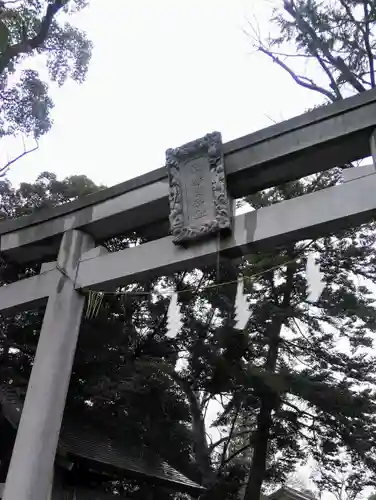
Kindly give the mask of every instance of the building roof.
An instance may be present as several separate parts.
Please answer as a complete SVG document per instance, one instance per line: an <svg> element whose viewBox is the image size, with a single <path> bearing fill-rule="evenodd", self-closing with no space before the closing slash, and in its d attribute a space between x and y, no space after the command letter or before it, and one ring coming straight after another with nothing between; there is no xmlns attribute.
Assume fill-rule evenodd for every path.
<svg viewBox="0 0 376 500"><path fill-rule="evenodd" d="M62 426L57 453L61 456L76 461L83 461L88 463L92 468L111 475L137 478L157 482L178 491L185 491L189 493L196 494L202 493L205 489L179 472L149 449L129 448L126 443L122 443L111 438L106 433L87 422L81 424L77 421L69 421L65 419ZM2 412L5 417L13 427L17 428L21 417L23 402L11 385L1 385L0 390L0 404Z"/></svg>
<svg viewBox="0 0 376 500"><path fill-rule="evenodd" d="M287 486L283 486L271 494L266 497L269 500L313 500L313 496L306 492L299 491L293 488Z"/></svg>

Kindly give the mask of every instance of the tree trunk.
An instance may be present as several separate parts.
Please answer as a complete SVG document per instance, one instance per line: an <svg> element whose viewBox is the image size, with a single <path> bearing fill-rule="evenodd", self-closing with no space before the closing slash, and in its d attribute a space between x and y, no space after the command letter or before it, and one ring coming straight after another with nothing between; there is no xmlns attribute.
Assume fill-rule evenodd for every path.
<svg viewBox="0 0 376 500"><path fill-rule="evenodd" d="M216 480L216 475L212 467L211 459L210 457L211 453L207 443L205 423L200 404L199 397L188 382L179 377L176 373L171 374L173 378L180 386L184 392L188 400L192 421L193 452L194 452L196 462L202 477L202 482L206 487L210 488Z"/></svg>
<svg viewBox="0 0 376 500"><path fill-rule="evenodd" d="M244 496L244 500L260 500L261 489L264 478L267 462L269 440L270 430L273 424L272 413L278 402L278 396L269 389L264 388L261 398L260 408L257 420L257 427L253 443L254 448L248 481ZM279 313L274 316L269 331L269 348L267 358L264 366L266 370L274 372L276 368L280 338L281 329L285 320L287 309L289 305L293 288L293 281L295 266L289 266L287 272L285 288Z"/></svg>
<svg viewBox="0 0 376 500"><path fill-rule="evenodd" d="M215 480L215 473L213 470L210 457L210 452L207 444L205 422L201 410L198 397L193 390L189 387L186 392L189 402L192 419L193 447L197 464L201 474L204 486L209 487L212 485Z"/></svg>
<svg viewBox="0 0 376 500"><path fill-rule="evenodd" d="M248 482L244 498L246 500L259 500L267 462L267 456L270 430L272 425L272 411L276 404L275 395L269 390L264 390L261 400L260 410L257 419L257 427L254 442L254 449ZM280 332L282 325L281 319L277 318L275 322L271 326L271 331L269 349L267 360L265 364L265 368L271 371L275 371L278 354L278 347Z"/></svg>

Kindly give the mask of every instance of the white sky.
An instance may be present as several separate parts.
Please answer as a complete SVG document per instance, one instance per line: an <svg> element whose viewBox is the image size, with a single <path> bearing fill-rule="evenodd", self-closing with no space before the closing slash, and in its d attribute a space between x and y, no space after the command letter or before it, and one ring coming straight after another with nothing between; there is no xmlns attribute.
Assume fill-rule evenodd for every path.
<svg viewBox="0 0 376 500"><path fill-rule="evenodd" d="M53 92L55 104L53 129L40 141L40 150L14 165L8 177L12 182L33 181L39 173L45 170L56 172L59 177L75 174L85 174L96 182L110 186L162 166L166 148L178 146L214 130L220 131L225 141L244 135L300 113L318 101L318 96L297 86L290 77L260 54L253 54L249 41L243 31L255 15L263 33L267 34L271 3L266 0L92 0L90 7L77 16L76 24L85 29L95 45L93 58L86 83L80 86L71 83ZM19 153L22 145L18 142L13 151ZM13 148L5 154L12 156Z"/></svg>
<svg viewBox="0 0 376 500"><path fill-rule="evenodd" d="M16 164L7 176L14 184L24 181L32 182L42 170L56 172L60 178L74 174L85 174L95 182L110 186L162 166L166 148L178 146L215 130L221 131L225 142L301 113L319 101L319 96L298 86L281 70L260 54L252 54L250 43L243 31L255 15L263 34L267 34L271 3L266 0L92 0L90 7L77 16L76 24L85 29L95 45L93 57L86 83L80 86L70 83L52 92L55 103L53 128L40 142L39 150ZM22 146L19 142L8 150L0 152L0 158L11 157L19 153Z"/></svg>

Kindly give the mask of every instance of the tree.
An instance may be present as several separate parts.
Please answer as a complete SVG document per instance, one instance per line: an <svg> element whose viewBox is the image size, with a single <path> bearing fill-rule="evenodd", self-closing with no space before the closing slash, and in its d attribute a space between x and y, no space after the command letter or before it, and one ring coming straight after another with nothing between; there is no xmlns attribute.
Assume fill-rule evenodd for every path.
<svg viewBox="0 0 376 500"><path fill-rule="evenodd" d="M372 0L343 0L327 1L305 0L284 0L273 11L272 20L275 32L264 38L255 25L251 25L248 33L255 49L264 54L291 76L297 84L324 97L324 102L332 102L342 99L352 93L360 93L375 87L375 57L374 52L375 40L376 6Z"/></svg>
<svg viewBox="0 0 376 500"><path fill-rule="evenodd" d="M213 498L235 498L246 471L244 463L235 460L239 457L235 442L229 441L233 436L225 435L216 442L210 442L205 423L205 413L211 400L224 392L223 383L231 372L241 369L239 358L234 365L231 360L243 349L239 343L240 334L230 327L236 284L229 285L219 293L213 285L219 281L235 281L234 267L220 264L219 270L210 268L196 273L181 273L156 280L145 280L134 288L128 286L126 295L106 295L97 314L83 321L76 354L66 410L67 415L88 415L120 438L138 446L146 444L187 475L207 485ZM24 183L16 190L6 181L0 183L2 217L18 217L39 209L53 207L94 191L99 188L84 176L74 176L59 182L54 174L42 173L34 184ZM14 318L1 317L0 362L0 374L3 381L11 381L25 394L37 343L43 310L21 313ZM166 338L166 324L168 299L156 290L156 286L178 288L183 315L183 327L176 339ZM21 266L3 262L0 275L2 285L38 272L38 265ZM141 236L129 234L103 242L111 252L139 242ZM182 355L186 356L187 366L177 369L177 361ZM130 485L122 485L129 495L136 494Z"/></svg>
<svg viewBox="0 0 376 500"><path fill-rule="evenodd" d="M208 498L236 498L250 463L254 464L261 405L264 398L278 397L267 442L269 449L265 468L269 478L278 482L305 454L312 453L330 460L335 454L339 433L343 442L349 427L360 436L360 451L368 459L374 445L367 446L373 427L372 416L367 420L362 413L374 414L369 395L351 394L352 383L334 385L335 377L349 373L354 384L371 371L372 359L365 361L354 356L344 356L336 352L333 338L319 326L321 321L307 308L304 264L284 249L272 254L256 255L244 262L241 270L246 276L259 275L258 281L249 281L253 317L244 333L233 329L233 307L236 285L237 269L227 263L192 274L181 273L157 280L157 285L172 286L178 288L183 315L183 328L175 340L166 338L166 315L168 299L155 292L156 280L147 280L123 296L107 295L96 317L83 322L74 367L66 412L75 415L88 413L120 438L137 445L146 444L160 453L182 471L209 486ZM359 292L345 276L339 276L343 261L356 273L359 269L372 278L373 268L369 246L352 240L329 240L315 242L332 281L324 300L320 305L327 313L331 324L349 314L344 300L352 298L342 294L347 290ZM85 177L77 176L59 182L53 174L43 173L35 184L22 184L19 189L12 189L8 182L1 183L1 198L5 216L14 217L29 213L33 210L70 201L80 194L93 192L98 188ZM35 351L43 311L28 311L12 319L2 318L1 376L25 390ZM286 279L294 270L294 295L288 311L292 318L308 323L309 347L293 323L284 323L295 333L295 338L280 329L278 360L275 370L261 370L269 349L269 328L281 314L279 297L286 293ZM356 297L351 304L351 317L340 334L351 338L355 349L359 343L370 344L362 325L366 319L369 327L374 328L374 311L363 296ZM213 398L223 398L223 410L214 425L228 430L215 444L210 441L205 426L205 410ZM37 272L36 266L18 266L2 263L1 283L8 283ZM127 235L105 243L111 252L140 240L138 235ZM296 369L296 357L303 363L308 361L311 371ZM177 358L186 355L186 366L176 370ZM308 245L300 243L295 250L300 257ZM306 419L317 416L315 425ZM232 283L221 287L221 282ZM339 419L338 426L332 415Z"/></svg>
<svg viewBox="0 0 376 500"><path fill-rule="evenodd" d="M299 472L294 471L294 472L288 475L286 479L286 486L302 493L310 497L314 500L318 497L310 487L306 478L302 476Z"/></svg>
<svg viewBox="0 0 376 500"><path fill-rule="evenodd" d="M357 469L345 468L335 474L331 471L319 466L314 469L312 473L312 478L316 485L320 493L325 492L329 493L334 496L336 500L354 500L365 497L363 493L368 484L372 484L369 475L364 467L358 467Z"/></svg>
<svg viewBox="0 0 376 500"><path fill-rule="evenodd" d="M207 498L238 498L241 487L246 482L246 499L259 500L261 486L270 483L285 483L291 470L310 457L335 475L350 461L356 471L362 467L375 473L375 359L371 351L376 324L376 312L370 286L375 282L374 223L326 237L248 256L240 265L219 261L218 266L139 283L124 296L106 296L98 316L83 322L66 411L90 411L108 425L128 439L135 438L157 450L190 477L203 482L208 488ZM30 370L41 317L35 310L4 326L5 335L3 353L9 358L1 365L4 377L11 378L24 387ZM25 213L34 208L71 199L65 183L55 190L56 179L42 180L47 189L30 185L22 193L4 184L2 195L8 216ZM336 184L340 181L342 165L329 171L247 197L248 204L258 208ZM330 59L320 53L308 57L322 68L321 59L333 73L333 88L304 75L298 81L318 86L332 94L317 91L324 99L321 105L355 91L354 76L344 81L335 66L328 66ZM175 340L166 338L166 315L168 300L156 290L156 285L178 288L184 326ZM234 330L233 311L237 277L240 272L245 276L252 315L244 333ZM324 275L326 290L315 305L308 303L305 264L308 252L315 252ZM214 425L221 431L221 438L212 443L205 421L206 408L215 400L222 401L222 409ZM297 43L303 58L308 56L308 37L297 30L294 20L280 42ZM3 264L3 283L36 271L33 267L16 268ZM141 235L125 235L107 242L110 251L141 240ZM307 1L285 5L322 11L329 16L333 3L323 7ZM357 50L349 44L340 56L349 65ZM258 40L262 45L278 50L278 42ZM324 41L330 38L331 32L315 30ZM177 369L177 359L185 356L184 367ZM275 23L281 22L276 11Z"/></svg>
<svg viewBox="0 0 376 500"><path fill-rule="evenodd" d="M153 302L150 292L154 281L146 282L138 287L138 293L124 297L117 295L107 295L97 315L89 319L85 317L82 323L66 408L66 418L89 418L118 439L125 439L128 446L140 447L146 445L191 477L199 477L191 458L191 435L189 427L190 418L187 404L172 379L153 368L153 359L166 362L172 357L170 365L174 368L176 356L169 340L165 336L166 298ZM43 172L33 184L23 183L15 190L8 181L0 182L1 218L19 217L43 208L50 208L102 189L84 176L72 176L60 182L54 174ZM2 383L11 381L20 392L21 396L25 394L39 336L39 332L44 311L40 308L9 317L0 316L0 376ZM19 265L1 261L0 272L0 286L39 272L39 264ZM128 482L120 484L107 484L101 487L125 491L130 498L143 498L147 486ZM127 235L104 243L110 251L115 251L137 241L137 236ZM166 500L172 497L170 493L162 492L160 497ZM143 331L150 331L149 335L144 336Z"/></svg>
<svg viewBox="0 0 376 500"><path fill-rule="evenodd" d="M259 353L260 359L253 357L249 369L256 403L256 430L252 440L253 454L246 497L250 500L258 500L262 483L270 477L283 482L288 468L310 455L334 475L343 470L350 459L356 471L365 467L374 473L373 446L376 428L373 416L375 381L372 334L375 330L375 314L371 286L376 281L373 269L375 233L374 223L329 237L302 243L272 253L263 268L267 270L273 262L286 258L286 265L279 270L267 272L252 290L251 298L253 317L250 323L251 348ZM375 4L367 0L345 0L317 2L313 0L285 0L273 13L274 32L264 39L256 26L251 26L250 35L254 46L290 75L297 84L322 96L320 106L341 99L352 93L363 92L375 86L374 57ZM340 182L342 165L330 171L272 189L248 198L250 205L257 208L333 185ZM327 284L322 298L313 306L307 302L304 262L308 251L315 251ZM361 284L353 279L353 275L364 278ZM253 271L256 265L252 261L246 266Z"/></svg>
<svg viewBox="0 0 376 500"><path fill-rule="evenodd" d="M83 31L79 30L68 22L69 16L87 5L89 0L2 0L0 6L0 139L8 136L29 137L36 140L51 129L52 122L51 113L53 102L49 94L49 86L42 78L42 72L34 67L35 57L46 66L51 81L63 86L68 77L79 83L84 81L91 55L92 45ZM9 166L13 163L14 158L0 169L0 173L4 174ZM25 148L20 156L27 154L34 148Z"/></svg>

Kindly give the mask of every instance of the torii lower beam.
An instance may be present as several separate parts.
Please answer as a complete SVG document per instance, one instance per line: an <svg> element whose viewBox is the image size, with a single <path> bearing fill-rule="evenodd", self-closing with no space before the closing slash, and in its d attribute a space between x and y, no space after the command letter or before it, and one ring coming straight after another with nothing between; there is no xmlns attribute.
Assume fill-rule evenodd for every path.
<svg viewBox="0 0 376 500"><path fill-rule="evenodd" d="M173 245L171 236L113 253L107 253L102 247L97 247L83 254L79 259L75 282L75 289L111 289L153 275L161 275L185 269L187 270L214 262L218 251L223 255L231 258L250 253L255 249L260 249L320 236L370 221L376 214L376 169L370 172L368 166L366 175L337 186L279 203L235 217L233 234L226 238L221 238L219 248L216 241L212 240L184 248ZM54 290L56 281L51 270L40 275L0 287L0 311L20 311L40 301L46 301L50 293ZM363 168L358 168L356 172L362 173Z"/></svg>
<svg viewBox="0 0 376 500"><path fill-rule="evenodd" d="M219 248L216 239L184 248L173 245L171 237L167 237L117 252L95 257L90 253L80 259L76 281L76 289L109 289L150 276L155 276L182 270L187 270L213 263L219 250L222 256L234 257L251 253L253 249L270 248L292 242L324 235L370 221L376 214L376 173L344 184L299 197L235 217L232 236L221 238Z"/></svg>
<svg viewBox="0 0 376 500"><path fill-rule="evenodd" d="M14 312L19 312L33 308L45 304L56 287L57 281L57 275L55 271L52 270L47 272L0 287L0 309L2 314L6 313L10 314Z"/></svg>

